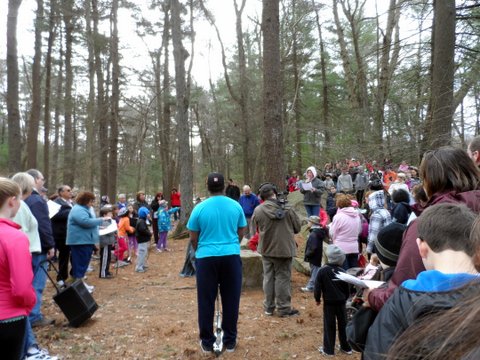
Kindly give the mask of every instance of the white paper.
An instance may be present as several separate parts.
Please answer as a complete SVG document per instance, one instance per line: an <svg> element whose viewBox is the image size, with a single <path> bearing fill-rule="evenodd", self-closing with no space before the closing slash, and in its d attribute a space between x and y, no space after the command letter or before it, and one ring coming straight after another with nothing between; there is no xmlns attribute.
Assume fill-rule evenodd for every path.
<svg viewBox="0 0 480 360"><path fill-rule="evenodd" d="M104 228L100 228L99 230L99 234L100 236L104 235L117 231L117 224L115 220L112 220L110 225Z"/></svg>
<svg viewBox="0 0 480 360"><path fill-rule="evenodd" d="M335 275L338 279L349 283L362 288L368 288L373 289L377 288L383 284L386 283L381 281L367 280L362 280L352 275L342 272L339 273Z"/></svg>
<svg viewBox="0 0 480 360"><path fill-rule="evenodd" d="M301 182L301 186L303 190L308 191L313 189L311 182Z"/></svg>
<svg viewBox="0 0 480 360"><path fill-rule="evenodd" d="M48 200L47 203L48 208L49 212L49 217L50 219L56 215L59 211L61 207L61 205L51 200Z"/></svg>

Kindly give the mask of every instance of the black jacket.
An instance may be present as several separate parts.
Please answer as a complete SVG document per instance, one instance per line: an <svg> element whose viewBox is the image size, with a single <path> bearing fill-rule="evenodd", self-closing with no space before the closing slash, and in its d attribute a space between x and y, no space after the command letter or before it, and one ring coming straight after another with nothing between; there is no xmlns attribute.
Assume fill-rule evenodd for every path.
<svg viewBox="0 0 480 360"><path fill-rule="evenodd" d="M320 267L322 265L323 247L323 241L326 236L326 230L319 227L314 228L310 229L310 234L307 240L305 251L304 260L309 263L316 266Z"/></svg>
<svg viewBox="0 0 480 360"><path fill-rule="evenodd" d="M149 229L146 223L145 219L139 218L137 221L135 234L138 243L142 243L150 241L152 234Z"/></svg>
<svg viewBox="0 0 480 360"><path fill-rule="evenodd" d="M402 202L395 204L392 211L392 221L402 224L406 225L409 217L412 211L411 207L408 203Z"/></svg>
<svg viewBox="0 0 480 360"><path fill-rule="evenodd" d="M63 245L66 241L67 229L67 224L68 216L72 208L72 206L64 200L60 198L58 198L53 201L62 206L60 209L51 219L51 223L53 235L55 243L63 242Z"/></svg>
<svg viewBox="0 0 480 360"><path fill-rule="evenodd" d="M440 292L429 292L409 290L402 286L396 289L392 295L382 308L368 332L364 355L364 360L384 360L395 339L419 318L430 315L438 311L449 309L460 302L462 298L466 296L473 291L478 293L478 282L475 286L469 285L455 290Z"/></svg>
<svg viewBox="0 0 480 360"><path fill-rule="evenodd" d="M325 264L319 271L315 280L314 295L315 300L319 302L323 293L323 300L326 305L338 305L345 304L349 296L349 287L347 283L336 278L336 273L345 271L340 266L332 264Z"/></svg>

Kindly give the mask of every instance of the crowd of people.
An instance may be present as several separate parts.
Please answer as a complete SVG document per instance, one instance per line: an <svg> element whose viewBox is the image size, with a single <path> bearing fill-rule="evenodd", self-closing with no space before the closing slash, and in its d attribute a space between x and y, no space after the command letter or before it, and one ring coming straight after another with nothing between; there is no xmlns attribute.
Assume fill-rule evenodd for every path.
<svg viewBox="0 0 480 360"><path fill-rule="evenodd" d="M317 305L323 304L323 342L317 349L323 357L334 356L336 351L348 354L360 348L363 359L433 359L435 343L461 358L473 358L480 352L476 341L466 341L467 346L452 348L445 332L435 340L427 330L435 323L441 324L462 312L461 304L469 304L480 292L479 276L480 264L480 136L470 143L467 151L452 147L445 147L424 153L420 166L410 166L404 161L396 166L387 161L383 166L353 159L343 163L327 164L321 172L314 166L307 167L302 179L295 171L284 183L289 192L299 191L303 196L308 232L304 260L310 264L311 276L301 291L310 294ZM92 256L99 256L99 279L111 279L114 275L111 269L135 264L133 272L143 273L148 270L148 246L153 238L156 253L168 252L167 235L181 210L180 195L176 188L172 190L171 207L160 192L148 203L144 192L137 193L135 202L129 203L125 194L119 194L117 203L111 204L107 196L101 196L99 211L95 210L96 195L85 190L73 196L71 187L62 184L48 202L38 190L43 188L44 180L41 171L32 169L0 180L0 345L7 359L57 359L38 345L34 330L36 326L49 326L53 321L42 315L42 296L46 283L47 260L58 260L57 286L64 287L80 279L91 293L95 289L84 281ZM294 237L301 232L302 217L286 200L275 184L264 182L254 194L249 184L242 187L243 193L231 178L227 185L222 173L210 173L205 181L210 197L196 204L186 223L190 236L182 277L196 275L200 348L203 353L215 352L219 339L226 352L234 352L238 344L237 328L242 281L240 243L244 237L249 238L249 246L261 255L263 269L264 315L287 318L301 315L293 305L291 280L293 260L299 248ZM347 326L346 304L353 294L352 286L337 277L342 273L360 267L362 279L378 279L385 282L379 288L363 290L363 313L368 310L370 322L360 335L347 330L361 317L354 316ZM213 324L216 298L221 294L223 338L217 339ZM407 336L414 329L432 339L431 343ZM455 329L465 334L470 324L459 323ZM340 344L335 346L337 331Z"/></svg>
<svg viewBox="0 0 480 360"><path fill-rule="evenodd" d="M135 263L134 271L140 273L148 270L147 260L148 248L152 238L152 226L156 235L154 239L159 252L168 251L166 234L172 229L170 214L180 212L180 194L176 189L172 189L172 196L177 206L170 210L161 192L148 204L144 192L138 192L135 203L128 203L125 194L119 194L117 203L111 205L107 196L101 196L99 210L96 204L96 195L88 191L81 191L74 195L70 186L64 184L48 198L43 175L37 168L13 175L11 179L0 178L0 271L0 348L5 359L48 360L59 358L49 354L48 350L39 346L34 332L34 328L52 325L55 320L46 318L42 312L42 297L46 284L47 273L50 263L57 262L56 286L61 289L80 280L89 292L94 292L94 287L85 282L87 272L93 270L89 264L94 257L99 259L99 279L110 279L114 277L111 266L120 267Z"/></svg>

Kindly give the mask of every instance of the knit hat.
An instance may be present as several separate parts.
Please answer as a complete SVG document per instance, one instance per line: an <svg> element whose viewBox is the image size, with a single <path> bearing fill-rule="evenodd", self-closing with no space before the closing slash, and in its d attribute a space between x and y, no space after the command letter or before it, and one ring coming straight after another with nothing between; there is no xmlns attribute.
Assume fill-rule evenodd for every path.
<svg viewBox="0 0 480 360"><path fill-rule="evenodd" d="M214 192L222 191L224 188L224 177L221 173L213 172L208 175L207 180L207 187L209 191Z"/></svg>
<svg viewBox="0 0 480 360"><path fill-rule="evenodd" d="M312 223L313 224L317 225L321 225L320 221L320 217L319 216L315 216L313 215L308 217L308 221Z"/></svg>
<svg viewBox="0 0 480 360"><path fill-rule="evenodd" d="M146 219L147 217L150 212L148 209L149 208L144 207L140 207L139 211L138 209L138 214L139 218Z"/></svg>
<svg viewBox="0 0 480 360"><path fill-rule="evenodd" d="M399 223L393 222L386 226L380 230L375 241L375 251L381 262L389 266L396 266L398 259L402 243L402 239L404 231L407 227L404 225Z"/></svg>
<svg viewBox="0 0 480 360"><path fill-rule="evenodd" d="M341 265L345 262L346 256L344 252L337 246L333 244L331 244L327 246L326 253L328 259L328 263L330 264Z"/></svg>
<svg viewBox="0 0 480 360"><path fill-rule="evenodd" d="M128 212L128 208L126 206L122 208L121 208L118 213L118 216L121 217L125 216Z"/></svg>
<svg viewBox="0 0 480 360"><path fill-rule="evenodd" d="M167 203L168 204L166 200L162 200L159 202L159 206L162 207L167 207Z"/></svg>

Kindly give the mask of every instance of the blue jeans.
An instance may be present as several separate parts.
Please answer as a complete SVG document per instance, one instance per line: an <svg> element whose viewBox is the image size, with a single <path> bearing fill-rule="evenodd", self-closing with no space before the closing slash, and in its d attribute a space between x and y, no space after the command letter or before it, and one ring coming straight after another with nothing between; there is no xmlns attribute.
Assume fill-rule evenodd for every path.
<svg viewBox="0 0 480 360"><path fill-rule="evenodd" d="M71 245L71 259L72 265L71 274L73 278L78 279L82 279L84 277L90 261L94 247L94 245L86 244L82 245Z"/></svg>
<svg viewBox="0 0 480 360"><path fill-rule="evenodd" d="M320 209L320 205L304 205L305 208L307 213L307 217L312 216L319 216Z"/></svg>
<svg viewBox="0 0 480 360"><path fill-rule="evenodd" d="M43 316L41 313L42 296L46 283L46 275L47 263L43 263L41 266L42 261L46 260L47 256L46 254L32 254L32 268L34 275L33 282L32 284L35 290L36 296L36 302L29 316L30 323L42 320Z"/></svg>
<svg viewBox="0 0 480 360"><path fill-rule="evenodd" d="M230 255L228 256L219 256L196 259L197 296L198 304L198 319L200 335L200 339L205 346L209 347L213 346L216 338L213 332L213 323L215 312L216 299L219 286L220 287L222 314L223 344L227 346L235 344L237 336L237 325L242 282L242 263L239 255Z"/></svg>
<svg viewBox="0 0 480 360"><path fill-rule="evenodd" d="M29 348L35 345L37 345L37 341L34 333L32 329L29 317L27 317L26 320L25 334L23 346L23 351L22 355L20 359L23 359L26 355Z"/></svg>
<svg viewBox="0 0 480 360"><path fill-rule="evenodd" d="M306 288L313 291L315 286L315 281L319 270L322 267L316 266L310 263L311 275L309 280L306 286Z"/></svg>

